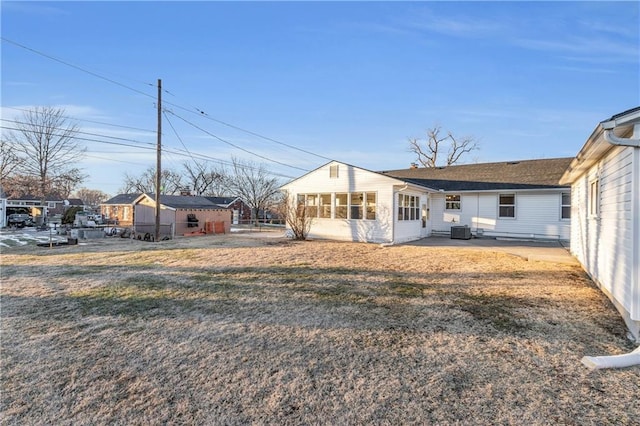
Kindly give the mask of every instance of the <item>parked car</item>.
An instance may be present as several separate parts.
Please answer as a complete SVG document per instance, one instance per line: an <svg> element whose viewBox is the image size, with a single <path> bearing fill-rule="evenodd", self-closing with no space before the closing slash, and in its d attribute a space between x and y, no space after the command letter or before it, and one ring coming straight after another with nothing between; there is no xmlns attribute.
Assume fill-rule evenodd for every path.
<svg viewBox="0 0 640 426"><path fill-rule="evenodd" d="M10 214L7 219L7 224L10 226L15 226L19 228L22 228L26 226L34 226L31 217L27 214Z"/></svg>

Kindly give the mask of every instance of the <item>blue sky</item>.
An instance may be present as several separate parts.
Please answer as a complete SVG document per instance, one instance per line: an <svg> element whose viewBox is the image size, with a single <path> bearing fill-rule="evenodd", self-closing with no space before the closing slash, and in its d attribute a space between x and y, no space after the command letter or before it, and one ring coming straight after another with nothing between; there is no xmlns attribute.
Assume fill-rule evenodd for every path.
<svg viewBox="0 0 640 426"><path fill-rule="evenodd" d="M154 144L157 114L155 109L156 81L162 79L164 100L170 122L163 121L163 144L170 150L183 149L227 161L233 156L261 163L278 175L296 177L325 163L327 157L373 170L405 168L415 159L406 142L411 137L422 137L435 123L459 136L474 136L481 148L465 160L482 162L575 156L599 121L640 104L640 3L636 2L2 2L2 118L13 119L19 109L38 105L63 106L84 132L100 135L87 138L111 141L107 136L126 138L131 145ZM81 165L89 176L84 186L116 195L125 172L136 174L156 163L153 151L87 141L88 156ZM168 152L163 156L163 167L178 169L187 158ZM226 125L219 121L271 138L279 144ZM74 68L33 52L30 48L82 69ZM230 145L234 144L262 157L253 156Z"/></svg>

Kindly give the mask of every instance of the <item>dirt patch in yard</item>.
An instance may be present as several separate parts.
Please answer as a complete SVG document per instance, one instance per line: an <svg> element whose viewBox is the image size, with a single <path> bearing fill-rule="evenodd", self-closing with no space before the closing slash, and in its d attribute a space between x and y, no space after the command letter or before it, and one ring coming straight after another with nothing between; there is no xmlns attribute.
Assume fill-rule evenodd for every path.
<svg viewBox="0 0 640 426"><path fill-rule="evenodd" d="M640 414L640 367L590 372L579 363L582 356L625 353L634 348L625 338L626 328L614 308L576 265L527 260L507 253L451 247L394 246L320 241L299 242L227 234L154 243L114 239L55 249L17 248L2 255L2 383L1 424L96 424L113 423L178 424L428 424L637 424Z"/></svg>

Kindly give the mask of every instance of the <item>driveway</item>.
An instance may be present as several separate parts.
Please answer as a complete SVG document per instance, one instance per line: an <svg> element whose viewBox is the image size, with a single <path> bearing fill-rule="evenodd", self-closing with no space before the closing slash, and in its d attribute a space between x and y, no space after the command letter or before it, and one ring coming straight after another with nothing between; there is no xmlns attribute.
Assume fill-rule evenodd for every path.
<svg viewBox="0 0 640 426"><path fill-rule="evenodd" d="M576 258L569 252L569 243L562 241L543 241L506 239L486 238L473 238L468 240L456 239L452 239L448 237L434 236L403 244L404 245L419 246L442 247L461 247L482 250L487 250L503 252L518 256L528 260L548 261L557 263L574 264L579 264Z"/></svg>

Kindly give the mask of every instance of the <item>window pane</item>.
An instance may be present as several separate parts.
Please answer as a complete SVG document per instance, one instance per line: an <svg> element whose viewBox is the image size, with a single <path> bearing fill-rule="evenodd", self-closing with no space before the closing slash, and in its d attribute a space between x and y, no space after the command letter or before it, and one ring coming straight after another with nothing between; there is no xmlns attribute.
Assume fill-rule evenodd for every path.
<svg viewBox="0 0 640 426"><path fill-rule="evenodd" d="M562 219L570 219L571 217L571 207L567 206L563 206L562 209Z"/></svg>
<svg viewBox="0 0 640 426"><path fill-rule="evenodd" d="M347 206L348 194L344 193L339 193L341 194L336 194L335 201L336 205L335 206L335 217L341 219L347 219Z"/></svg>
<svg viewBox="0 0 640 426"><path fill-rule="evenodd" d="M376 216L376 193L367 193L366 196L366 219L371 220L375 220Z"/></svg>
<svg viewBox="0 0 640 426"><path fill-rule="evenodd" d="M363 219L363 202L364 200L363 193L351 193L350 196L351 200L350 207L351 219Z"/></svg>
<svg viewBox="0 0 640 426"><path fill-rule="evenodd" d="M461 195L457 194L453 194L455 195L446 195L445 202L445 209L448 210L460 210L461 208Z"/></svg>
<svg viewBox="0 0 640 426"><path fill-rule="evenodd" d="M570 193L562 193L562 205L563 205L567 206L571 204L571 200Z"/></svg>
<svg viewBox="0 0 640 426"><path fill-rule="evenodd" d="M499 216L502 217L515 217L515 207L513 206L500 206L499 211Z"/></svg>
<svg viewBox="0 0 640 426"><path fill-rule="evenodd" d="M320 206L319 217L324 218L331 218L331 194L320 194Z"/></svg>
<svg viewBox="0 0 640 426"><path fill-rule="evenodd" d="M505 195L500 195L500 204L513 205L515 204L515 195L511 194L507 194Z"/></svg>

